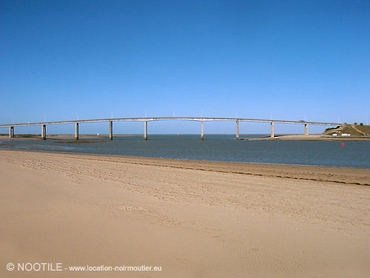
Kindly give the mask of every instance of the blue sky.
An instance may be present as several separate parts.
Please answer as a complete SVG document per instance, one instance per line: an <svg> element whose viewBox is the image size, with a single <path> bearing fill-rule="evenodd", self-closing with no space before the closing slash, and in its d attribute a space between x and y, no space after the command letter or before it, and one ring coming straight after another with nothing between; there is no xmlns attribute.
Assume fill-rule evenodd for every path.
<svg viewBox="0 0 370 278"><path fill-rule="evenodd" d="M368 123L370 118L370 2L365 0L331 1L246 1L154 1L93 1L30 1L0 0L0 123L8 123L116 117L179 116L237 117L277 119ZM178 124L158 125L158 132L172 131ZM221 125L225 132L234 131L235 127ZM198 125L188 124L189 128L198 131ZM214 130L219 128L212 124Z"/></svg>

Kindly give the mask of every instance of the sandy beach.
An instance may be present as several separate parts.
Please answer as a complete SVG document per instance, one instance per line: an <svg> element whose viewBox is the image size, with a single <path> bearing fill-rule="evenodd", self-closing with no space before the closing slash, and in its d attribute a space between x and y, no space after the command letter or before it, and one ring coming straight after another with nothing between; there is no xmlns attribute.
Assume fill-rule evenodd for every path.
<svg viewBox="0 0 370 278"><path fill-rule="evenodd" d="M1 260L0 277L370 277L370 169L331 168L186 161L11 151L0 151L1 220L0 233ZM124 266L144 266L158 271L122 271ZM121 266L117 271L97 271L102 264L106 267ZM69 268L76 266L89 266L89 271L76 272ZM22 264L28 263L33 267L31 271L19 269ZM42 270L34 271L41 263L48 263Z"/></svg>

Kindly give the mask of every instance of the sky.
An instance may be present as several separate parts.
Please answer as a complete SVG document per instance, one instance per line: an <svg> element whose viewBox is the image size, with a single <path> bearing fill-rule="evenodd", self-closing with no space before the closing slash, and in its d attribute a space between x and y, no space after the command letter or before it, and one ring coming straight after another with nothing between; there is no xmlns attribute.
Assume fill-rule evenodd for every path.
<svg viewBox="0 0 370 278"><path fill-rule="evenodd" d="M192 116L217 117L235 117L351 123L370 123L370 2L366 0L329 1L325 0L260 1L214 0L210 1L108 0L70 1L0 0L0 123L13 123L119 117ZM180 123L152 124L153 132L178 132ZM219 125L211 124L208 131L234 132L235 125ZM182 123L184 131L199 130L198 124ZM240 129L260 131L258 126L251 124ZM143 128L133 124L125 128L134 132Z"/></svg>

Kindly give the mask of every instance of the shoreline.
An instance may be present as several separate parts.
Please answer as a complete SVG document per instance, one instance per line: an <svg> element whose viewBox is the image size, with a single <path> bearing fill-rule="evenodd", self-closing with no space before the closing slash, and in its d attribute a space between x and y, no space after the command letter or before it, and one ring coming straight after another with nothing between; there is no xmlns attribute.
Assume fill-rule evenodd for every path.
<svg viewBox="0 0 370 278"><path fill-rule="evenodd" d="M370 187L322 181L325 171L329 171L326 177L342 175L342 182L359 181L370 172L350 169L308 169L289 167L237 165L230 163L216 163L70 154L0 150L0 185L2 192L0 199L1 224L0 231L0 247L3 251L0 256L0 277L23 277L25 273L16 270L11 273L4 267L9 263L36 262L60 263L63 267L62 273L55 273L33 271L27 272L27 277L63 277L73 275L67 270L69 266L97 265L130 266L161 266L161 272L140 272L147 277L283 277L368 277L370 273L370 246L368 235L370 224ZM121 274L127 277L137 277L137 272L114 273L110 272L99 272L99 277L110 277ZM91 277L95 274L90 271L75 273L74 277ZM300 179L299 175L305 178L317 177L317 180Z"/></svg>
<svg viewBox="0 0 370 278"><path fill-rule="evenodd" d="M107 137L103 135L98 136L94 135L83 136L78 140L70 136L64 136L57 135L56 138L48 138L48 140L43 140L39 137L31 138L17 138L13 139L6 137L2 139L0 136L0 149L7 150L34 151L40 152L63 153L80 153L103 156L110 155L121 157L153 158L170 159L182 161L188 160L195 161L202 159L206 162L248 164L295 167L316 167L352 169L370 169L367 157L364 157L365 151L358 152L362 148L368 149L370 140L352 138L348 137L344 140L328 138L327 137L322 140L316 140L317 136L315 135L302 136L298 135L291 136L285 135L281 137L269 138L254 138L240 139L241 145L229 137L215 138L208 140L206 147L215 145L218 140L224 144L232 144L231 153L225 152L220 155L213 156L206 153L202 153L200 148L200 155L193 151L192 155L187 155L187 153L171 153L155 152L151 153L151 148L145 153L145 146L151 146L159 143L161 139L159 136L146 145L145 142L142 149L135 150L136 142L141 146L145 141L135 135L130 135L116 136L116 140L111 140ZM271 152L266 154L266 158L259 156L257 152L252 153L251 159L245 151L249 147L253 147L253 144L243 143L243 141L279 141L286 142L283 147L288 149L290 155L286 157L282 154L280 149L271 149ZM319 147L324 148L320 144L330 144L334 153L333 160L329 154L322 160L320 160L321 153L315 151L312 155L313 159L310 159L310 154L304 152L306 143L310 147L316 146L311 144L319 144ZM289 142L292 144L298 144L303 152L302 159L298 159ZM173 134L174 138L164 137L164 144L166 144L166 140L170 140L171 144L183 145L184 140L180 138L178 142ZM346 143L355 142L347 146L356 147L357 154L361 156L359 161L355 152L348 153L347 148L343 149ZM186 142L196 143L196 147L203 146L198 144L199 141L193 137L190 141L185 137ZM126 137L133 150L127 148L123 145ZM276 146L267 142L262 144L267 147ZM243 156L239 154L239 148L245 152ZM338 144L345 152L340 151L335 144ZM120 148L119 152L113 151L115 147ZM347 156L341 157L341 153L347 153ZM128 139L133 136L138 137L133 140ZM317 143L320 141L326 141L331 143ZM275 151L283 156L274 155ZM96 147L99 151L95 151L95 144L99 144ZM78 145L81 145L85 145L80 149Z"/></svg>
<svg viewBox="0 0 370 278"><path fill-rule="evenodd" d="M333 136L321 134L299 135L301 134L278 134L273 137L269 137L267 133L265 137L250 137L252 138L245 137L241 137L237 140L244 141L248 141L261 140L265 141L284 140L290 141L288 140L307 141L370 141L370 136ZM40 134L16 134L14 138L9 138L8 134L0 134L0 139L5 141L10 140L75 140L74 134L50 134L46 136L46 139L42 139ZM79 140L91 140L95 139L104 140L110 140L108 134L79 134ZM142 134L115 134L113 138L118 137L118 138L137 137L142 137ZM149 134L156 136L161 135L178 137L180 135L172 134ZM194 135L198 135L196 134L183 134L180 136ZM223 135L235 135L233 134L220 134ZM207 134L210 135L221 135L219 134ZM208 137L206 133L205 138Z"/></svg>
<svg viewBox="0 0 370 278"><path fill-rule="evenodd" d="M276 140L297 141L369 141L370 137L368 136L332 136L320 134L302 135L283 134L285 135L275 135L274 137L256 138L244 138L239 140L267 140L272 141Z"/></svg>
<svg viewBox="0 0 370 278"><path fill-rule="evenodd" d="M136 157L132 156L116 156L92 154L76 154L57 152L53 152L25 150L0 150L0 154L3 152L19 152L41 153L52 155L57 155L84 160L87 159L98 161L116 162L118 163L140 165L155 166L179 169L198 170L211 172L230 173L249 176L259 176L286 179L290 179L336 183L351 185L355 185L370 186L370 169L366 168L334 167L321 166L301 165L265 164L234 162L209 161L201 160L189 160L162 158Z"/></svg>

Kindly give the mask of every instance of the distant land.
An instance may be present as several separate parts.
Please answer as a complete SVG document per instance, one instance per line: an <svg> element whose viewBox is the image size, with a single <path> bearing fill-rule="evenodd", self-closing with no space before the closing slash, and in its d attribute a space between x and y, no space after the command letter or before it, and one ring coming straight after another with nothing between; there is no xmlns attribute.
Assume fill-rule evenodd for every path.
<svg viewBox="0 0 370 278"><path fill-rule="evenodd" d="M356 124L347 124L339 125L335 127L327 128L322 134L298 135L289 134L275 135L275 137L270 137L268 136L264 138L245 138L242 140L327 140L359 140L370 140L370 125Z"/></svg>
<svg viewBox="0 0 370 278"><path fill-rule="evenodd" d="M355 123L356 124L346 124L331 128L327 128L324 133L324 135L327 135L343 137L349 137L353 136L357 137L366 136L370 136L370 126L368 125L359 124L359 125Z"/></svg>
<svg viewBox="0 0 370 278"><path fill-rule="evenodd" d="M240 138L240 140L307 140L337 140L335 139L344 140L370 140L370 125L356 124L345 124L334 127L327 128L322 134L312 134L308 135L298 134L277 134L273 137L267 136L263 138ZM13 138L22 139L41 139L41 134L16 134ZM75 141L72 134L68 135L56 134L51 134L47 136L49 140L50 139L60 140L65 139L69 139L73 138L71 142ZM85 138L80 143L94 141L94 139L100 139L106 135L98 135L86 134L81 136ZM0 139L7 139L12 140L8 134L0 134ZM118 136L131 136L129 135L115 135ZM101 140L96 141L101 143Z"/></svg>

